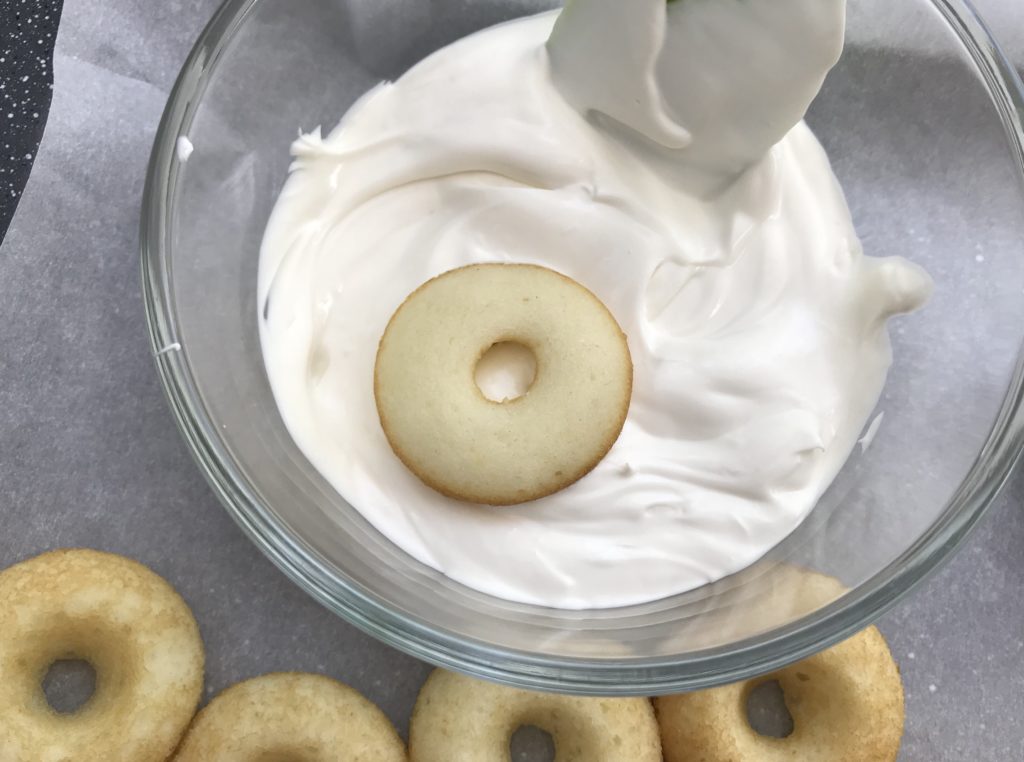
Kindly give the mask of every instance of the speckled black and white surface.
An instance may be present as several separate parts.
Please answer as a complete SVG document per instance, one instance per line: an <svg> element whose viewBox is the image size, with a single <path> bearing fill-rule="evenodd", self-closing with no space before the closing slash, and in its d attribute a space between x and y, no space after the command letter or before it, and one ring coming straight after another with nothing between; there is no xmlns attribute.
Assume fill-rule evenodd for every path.
<svg viewBox="0 0 1024 762"><path fill-rule="evenodd" d="M0 0L0 239L1 243L20 199L41 140L50 105L53 82L52 58L63 0Z"/></svg>
<svg viewBox="0 0 1024 762"><path fill-rule="evenodd" d="M175 430L153 370L144 323L138 271L137 235L141 192L152 139L168 92L191 44L218 0L79 0L64 7L55 60L54 102L36 164L0 254L0 567L54 546L87 545L135 556L167 577L194 607L208 650L207 695L248 676L279 669L317 670L347 681L383 707L403 732L427 666L383 646L326 612L290 583L242 536L208 489ZM1024 477L1018 474L968 545L941 571L880 622L903 672L907 694L907 725L902 762L1017 762L1024 757ZM1019 0L976 0L1013 56L1024 63L1024 11ZM4 145L9 134L32 145L0 163L23 170L40 125L29 120L16 129L3 124ZM0 48L7 48L9 11L29 8L57 8L40 0L0 0ZM26 59L20 75L0 62L5 89L25 75L38 86L50 74ZM6 173L0 176L0 191L9 192Z"/></svg>

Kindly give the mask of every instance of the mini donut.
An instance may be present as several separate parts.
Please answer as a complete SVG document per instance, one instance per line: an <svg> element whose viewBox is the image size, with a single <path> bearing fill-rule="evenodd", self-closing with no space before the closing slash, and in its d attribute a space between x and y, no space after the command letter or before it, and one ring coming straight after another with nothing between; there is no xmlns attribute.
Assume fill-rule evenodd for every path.
<svg viewBox="0 0 1024 762"><path fill-rule="evenodd" d="M662 762L657 722L650 701L645 698L588 698L531 692L497 685L437 669L428 679L421 690L414 709L410 727L410 762L508 762L511 736L521 726L534 726L549 733L554 743L556 762Z"/></svg>
<svg viewBox="0 0 1024 762"><path fill-rule="evenodd" d="M725 687L654 700L666 762L792 762L892 762L897 759L904 725L904 696L899 672L883 637L873 626L843 643L775 673ZM751 691L769 681L778 681L794 724L792 733L783 739L759 735L748 723L746 707Z"/></svg>
<svg viewBox="0 0 1024 762"><path fill-rule="evenodd" d="M0 572L0 760L72 762L164 762L173 751L196 710L202 692L204 655L199 629L187 605L165 580L133 560L90 550L60 550L27 560ZM59 715L48 705L41 682L55 660L84 659L96 672L95 692L77 712Z"/></svg>
<svg viewBox="0 0 1024 762"><path fill-rule="evenodd" d="M377 707L352 688L318 674L274 673L244 681L225 690L198 714L175 757L175 762L251 762L275 760L294 762L407 762L405 747L389 720Z"/></svg>
<svg viewBox="0 0 1024 762"><path fill-rule="evenodd" d="M625 335L607 308L589 290L562 274L535 265L481 264L454 269L418 287L393 314L380 342L375 366L374 391L381 424L393 451L419 479L442 494L459 500L494 505L511 505L536 499L563 489L589 472L605 455L620 434L628 410L632 386L632 363ZM531 349L538 369L532 385L522 397L502 402L487 400L474 381L475 365L492 346L510 341Z"/></svg>

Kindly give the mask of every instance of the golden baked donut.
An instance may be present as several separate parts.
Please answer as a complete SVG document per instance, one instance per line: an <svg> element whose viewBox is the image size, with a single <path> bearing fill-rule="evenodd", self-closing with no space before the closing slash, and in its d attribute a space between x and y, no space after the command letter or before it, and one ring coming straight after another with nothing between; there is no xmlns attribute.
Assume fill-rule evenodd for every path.
<svg viewBox="0 0 1024 762"><path fill-rule="evenodd" d="M897 759L904 725L904 697L899 671L880 632L872 626L843 643L775 673L725 687L654 700L666 762L794 762L892 762ZM793 724L793 733L782 739L759 735L748 723L746 707L751 691L770 680L780 683Z"/></svg>
<svg viewBox="0 0 1024 762"><path fill-rule="evenodd" d="M495 505L523 503L559 491L584 476L604 457L620 433L627 414L632 386L632 364L626 338L610 312L589 290L562 274L534 265L482 264L457 268L427 282L410 295L393 315L381 340L375 366L374 390L381 425L397 457L428 486L455 499ZM500 403L486 399L473 378L477 362L492 346L507 342L522 344L534 354L537 367L534 383L523 396Z"/></svg>
<svg viewBox="0 0 1024 762"><path fill-rule="evenodd" d="M500 686L442 670L435 670L427 680L419 694L410 725L410 762L508 762L511 735L521 726L534 726L549 733L555 745L555 762L662 762L658 729L650 701L645 698L586 698L533 692Z"/></svg>
<svg viewBox="0 0 1024 762"><path fill-rule="evenodd" d="M44 554L0 572L0 760L79 762L164 762L173 751L195 713L202 691L204 655L198 627L187 605L163 579L133 560L89 550L63 550ZM76 659L88 662L96 672L96 691L77 712L59 715L48 705L40 683L55 660Z"/></svg>
<svg viewBox="0 0 1024 762"><path fill-rule="evenodd" d="M377 707L352 688L319 674L275 673L248 680L226 689L198 714L173 762L257 762L265 760L285 760L302 762L406 762L405 747L391 723Z"/></svg>

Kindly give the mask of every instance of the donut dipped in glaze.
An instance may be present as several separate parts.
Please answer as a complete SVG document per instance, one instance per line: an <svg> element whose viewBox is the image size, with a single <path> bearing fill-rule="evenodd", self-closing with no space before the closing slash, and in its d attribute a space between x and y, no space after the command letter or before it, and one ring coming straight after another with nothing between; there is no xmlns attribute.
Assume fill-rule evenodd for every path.
<svg viewBox="0 0 1024 762"><path fill-rule="evenodd" d="M555 493L583 477L604 457L621 432L628 410L632 386L632 363L625 335L605 305L579 283L550 269L532 265L480 264L459 268L432 279L413 292L394 313L379 344L375 367L374 392L381 425L396 456L426 484L449 498L493 505L513 505ZM492 346L504 343L520 344L534 354L537 370L531 387L519 398L496 403L484 396L473 377L478 361Z"/></svg>

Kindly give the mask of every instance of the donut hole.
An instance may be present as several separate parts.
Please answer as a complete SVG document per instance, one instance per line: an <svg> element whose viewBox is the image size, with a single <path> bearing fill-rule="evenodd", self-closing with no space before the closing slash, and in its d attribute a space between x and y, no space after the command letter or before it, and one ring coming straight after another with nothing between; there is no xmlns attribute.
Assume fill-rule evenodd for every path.
<svg viewBox="0 0 1024 762"><path fill-rule="evenodd" d="M533 725L525 725L518 728L511 736L509 746L511 762L555 762L555 746L551 734Z"/></svg>
<svg viewBox="0 0 1024 762"><path fill-rule="evenodd" d="M494 343L478 358L474 373L475 383L485 398L493 402L500 403L512 401L525 395L534 383L537 371L537 360L533 350L518 341L507 340Z"/></svg>
<svg viewBox="0 0 1024 762"><path fill-rule="evenodd" d="M794 721L786 703L784 690L778 680L770 680L753 687L748 693L746 703L746 712L749 725L758 734L765 737L781 739L789 737L794 732Z"/></svg>
<svg viewBox="0 0 1024 762"><path fill-rule="evenodd" d="M42 690L48 704L57 714L73 714L82 709L92 698L96 691L96 671L92 664L82 659L60 659L53 662L48 668L42 681Z"/></svg>

